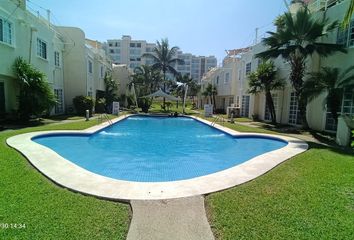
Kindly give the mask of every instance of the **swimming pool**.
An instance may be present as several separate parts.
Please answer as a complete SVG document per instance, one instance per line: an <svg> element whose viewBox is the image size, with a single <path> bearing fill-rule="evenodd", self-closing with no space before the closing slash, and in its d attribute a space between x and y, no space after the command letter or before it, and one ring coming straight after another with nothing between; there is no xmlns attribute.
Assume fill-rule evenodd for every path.
<svg viewBox="0 0 354 240"><path fill-rule="evenodd" d="M166 182L190 179L216 173L243 163L255 157L287 146L287 142L276 138L260 136L234 136L191 118L185 117L172 118L164 117L131 116L113 125L92 134L55 134L35 136L32 140L53 150L61 156L75 164L91 172L114 179L138 182Z"/></svg>

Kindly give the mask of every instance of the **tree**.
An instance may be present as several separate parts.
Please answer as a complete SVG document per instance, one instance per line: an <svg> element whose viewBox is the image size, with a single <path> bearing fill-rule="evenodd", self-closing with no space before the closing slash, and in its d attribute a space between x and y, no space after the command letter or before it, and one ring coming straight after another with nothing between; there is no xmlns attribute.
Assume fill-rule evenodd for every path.
<svg viewBox="0 0 354 240"><path fill-rule="evenodd" d="M309 102L311 101L320 95L325 93L326 97L324 102L327 106L330 111L333 118L337 124L338 118L338 112L340 112L341 102L343 95L345 89L354 89L354 75L353 71L354 69L354 65L341 73L338 68L323 67L320 72L313 72L309 74L309 78L304 82L304 89L303 96L306 97Z"/></svg>
<svg viewBox="0 0 354 240"><path fill-rule="evenodd" d="M281 57L288 61L291 67L290 75L289 77L299 102L299 109L302 119L303 128L308 128L306 116L306 110L307 104L306 99L301 96L302 94L304 78L306 71L306 62L309 57L317 53L321 57L326 57L336 52L341 52L346 53L344 46L336 44L326 43L321 42L322 37L326 37L332 31L337 28L338 24L337 22L333 22L329 23L328 19L315 19L306 7L302 7L297 13L293 15L289 12L284 14L284 25L275 32L268 32L270 36L263 39L263 43L269 47L269 49L261 53L257 54L257 56L265 59Z"/></svg>
<svg viewBox="0 0 354 240"><path fill-rule="evenodd" d="M349 25L351 20L354 13L354 0L350 0L350 4L347 11L343 21L342 23L342 27L345 28L347 28Z"/></svg>
<svg viewBox="0 0 354 240"><path fill-rule="evenodd" d="M17 80L19 84L18 109L19 117L21 120L28 121L32 115L40 116L46 112L48 113L55 104L56 104L57 100L53 92L45 78L46 78L44 74L33 67L28 63L21 57L17 57L13 66L13 69L17 77Z"/></svg>
<svg viewBox="0 0 354 240"><path fill-rule="evenodd" d="M217 93L217 88L211 84L209 83L206 88L202 94L203 96L208 97L209 97L211 104L213 104L213 107L215 111L216 105L215 107L216 103L216 98L215 100Z"/></svg>
<svg viewBox="0 0 354 240"><path fill-rule="evenodd" d="M170 49L168 39L162 39L161 42L157 41L157 46L154 48L152 53L145 53L141 56L147 58L151 58L155 62L152 66L153 69L156 69L160 70L163 74L163 90L166 91L166 73L170 72L171 73L175 75L177 75L177 70L172 66L177 63L182 64L184 64L184 61L176 56L179 49L176 45ZM163 105L165 108L165 97L163 101Z"/></svg>
<svg viewBox="0 0 354 240"><path fill-rule="evenodd" d="M193 84L194 82L193 78L192 78L188 75L187 74L185 75L178 74L176 78L176 81L182 84L178 86L178 88L180 93L179 95L181 96L182 100L182 104L184 104L184 100L186 86L187 84L188 88L187 96L189 91L190 93L190 88Z"/></svg>
<svg viewBox="0 0 354 240"><path fill-rule="evenodd" d="M134 72L132 84L129 85L129 87L133 87L133 85L134 84L135 89L137 97L138 97L137 101L139 106L141 107L143 112L148 112L149 109L152 103L152 99L144 97L145 96L150 94L154 91L158 90L160 84L162 80L160 72L158 70L154 70L151 66L144 65L134 69Z"/></svg>
<svg viewBox="0 0 354 240"><path fill-rule="evenodd" d="M276 124L276 112L274 107L274 103L271 92L275 90L282 89L286 84L283 79L276 78L277 71L272 61L268 61L260 64L255 72L253 72L248 76L249 80L249 88L248 92L252 94L256 94L264 92L266 97L266 106L270 113L272 122L274 124Z"/></svg>
<svg viewBox="0 0 354 240"><path fill-rule="evenodd" d="M106 109L111 109L112 103L118 99L117 93L118 89L118 85L116 81L112 79L112 77L110 74L106 73L104 78L105 86L105 105Z"/></svg>

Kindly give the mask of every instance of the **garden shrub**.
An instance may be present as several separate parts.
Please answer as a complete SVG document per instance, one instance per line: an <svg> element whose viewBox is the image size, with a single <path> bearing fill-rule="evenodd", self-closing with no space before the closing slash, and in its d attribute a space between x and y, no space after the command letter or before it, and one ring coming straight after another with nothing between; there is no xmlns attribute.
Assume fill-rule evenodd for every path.
<svg viewBox="0 0 354 240"><path fill-rule="evenodd" d="M82 96L77 96L73 99L73 103L76 110L77 114L84 116L86 115L86 110L89 110L90 112L90 116L92 116L92 111L94 106L94 102L92 97L86 96L84 96L80 95Z"/></svg>
<svg viewBox="0 0 354 240"><path fill-rule="evenodd" d="M95 107L95 112L98 113L105 113L106 111L106 102L105 98L100 98L96 100Z"/></svg>
<svg viewBox="0 0 354 240"><path fill-rule="evenodd" d="M15 60L13 68L15 74L16 74L19 85L18 108L18 114L20 119L24 121L28 121L31 116L41 116L47 113L48 114L57 101L55 97L54 92L46 80L45 74L39 71L20 57Z"/></svg>

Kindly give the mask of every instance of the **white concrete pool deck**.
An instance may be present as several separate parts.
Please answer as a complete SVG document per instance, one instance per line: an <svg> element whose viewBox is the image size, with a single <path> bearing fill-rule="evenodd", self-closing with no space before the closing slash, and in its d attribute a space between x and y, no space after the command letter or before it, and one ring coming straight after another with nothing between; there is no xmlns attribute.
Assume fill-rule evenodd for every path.
<svg viewBox="0 0 354 240"><path fill-rule="evenodd" d="M240 133L216 124L214 127L229 134L239 136L266 136L284 140L288 142L287 146L258 156L248 161L233 167L213 174L186 180L167 182L134 182L118 180L106 177L96 174L84 169L62 157L54 151L31 140L34 137L45 134L62 133L74 133L91 134L104 128L110 125L108 123L104 123L82 131L49 131L33 132L14 136L6 140L7 144L21 152L27 158L31 164L47 177L59 185L75 191L103 198L115 200L153 200L170 199L202 195L230 188L257 178L288 159L307 150L308 146L306 142L295 138L284 136L266 134L246 133ZM206 124L211 125L211 122L197 117L190 117ZM129 115L116 118L111 122L115 123L129 116Z"/></svg>

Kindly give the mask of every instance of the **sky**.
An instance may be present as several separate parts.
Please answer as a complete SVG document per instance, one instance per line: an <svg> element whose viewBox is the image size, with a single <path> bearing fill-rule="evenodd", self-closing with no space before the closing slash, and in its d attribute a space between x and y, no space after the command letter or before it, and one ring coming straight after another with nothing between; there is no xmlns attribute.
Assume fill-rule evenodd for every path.
<svg viewBox="0 0 354 240"><path fill-rule="evenodd" d="M44 9L50 9L52 14L52 22L57 25L72 26L78 27L85 31L86 37L94 40L103 41L110 39L120 39L122 35L130 35L135 40L146 40L151 43L167 37L171 46L178 46L184 52L206 56L213 55L217 57L219 64L225 56L225 50L246 47L255 42L255 29L259 27L259 40L266 31L273 30L273 20L279 15L284 12L286 8L283 0L89 0L27 0L27 5L30 11L40 11L41 15L46 16Z"/></svg>

